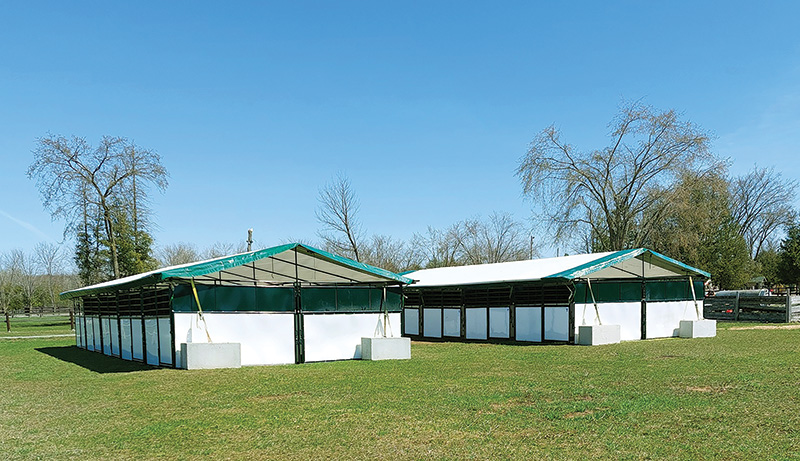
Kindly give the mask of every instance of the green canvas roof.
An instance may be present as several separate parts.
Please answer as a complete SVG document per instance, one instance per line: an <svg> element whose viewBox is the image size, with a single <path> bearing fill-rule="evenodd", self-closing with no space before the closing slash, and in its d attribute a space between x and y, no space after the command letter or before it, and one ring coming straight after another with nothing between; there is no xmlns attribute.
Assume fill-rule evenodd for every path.
<svg viewBox="0 0 800 461"><path fill-rule="evenodd" d="M144 273L81 288L61 293L61 298L71 298L166 282L194 279L198 283L211 283L229 285L263 286L299 283L314 285L351 284L410 284L412 280L389 271L333 254L304 244L293 243L255 251L217 258L199 262L167 267Z"/></svg>

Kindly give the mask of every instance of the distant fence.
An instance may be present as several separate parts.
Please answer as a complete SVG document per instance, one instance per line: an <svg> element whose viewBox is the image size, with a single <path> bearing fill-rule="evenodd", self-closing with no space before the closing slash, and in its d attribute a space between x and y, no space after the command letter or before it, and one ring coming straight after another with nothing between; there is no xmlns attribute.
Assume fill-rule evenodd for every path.
<svg viewBox="0 0 800 461"><path fill-rule="evenodd" d="M716 296L704 298L704 305L703 314L705 319L724 320L768 322L773 323L800 322L800 296L796 295L772 296L742 296L738 293L733 296Z"/></svg>
<svg viewBox="0 0 800 461"><path fill-rule="evenodd" d="M37 316L60 315L69 315L73 308L70 306L37 306L33 307L19 308L9 312L10 317L24 317ZM0 311L0 315L2 315L2 311Z"/></svg>

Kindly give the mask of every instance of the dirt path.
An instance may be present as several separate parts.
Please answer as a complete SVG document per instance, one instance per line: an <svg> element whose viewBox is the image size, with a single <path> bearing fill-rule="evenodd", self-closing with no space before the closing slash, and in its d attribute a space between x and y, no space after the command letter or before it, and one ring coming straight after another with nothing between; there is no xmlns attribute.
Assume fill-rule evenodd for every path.
<svg viewBox="0 0 800 461"><path fill-rule="evenodd" d="M76 336L73 334L59 334L57 335L45 335L23 336L0 336L0 340L7 339L32 339L51 338Z"/></svg>

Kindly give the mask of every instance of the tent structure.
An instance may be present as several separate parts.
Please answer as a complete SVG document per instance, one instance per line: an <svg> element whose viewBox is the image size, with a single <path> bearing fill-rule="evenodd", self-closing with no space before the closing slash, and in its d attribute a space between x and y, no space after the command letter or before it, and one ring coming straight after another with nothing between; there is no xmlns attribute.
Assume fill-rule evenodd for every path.
<svg viewBox="0 0 800 461"><path fill-rule="evenodd" d="M502 263L427 269L404 274L416 282L405 289L405 303L403 309L403 335L415 339L457 341L478 341L524 343L577 343L579 327L589 325L620 325L620 340L630 340L678 336L681 320L702 320L703 283L711 274L650 250L640 248L621 251Z"/></svg>
<svg viewBox="0 0 800 461"><path fill-rule="evenodd" d="M383 328L386 321L399 325L402 302L402 287L411 280L388 271L332 254L306 245L294 243L200 262L169 267L61 293L61 297L74 299L77 313L76 342L79 347L124 359L171 367L181 367L186 358L181 356L181 343L240 343L241 365L275 364L360 358L360 341L362 336L373 336L377 327Z"/></svg>

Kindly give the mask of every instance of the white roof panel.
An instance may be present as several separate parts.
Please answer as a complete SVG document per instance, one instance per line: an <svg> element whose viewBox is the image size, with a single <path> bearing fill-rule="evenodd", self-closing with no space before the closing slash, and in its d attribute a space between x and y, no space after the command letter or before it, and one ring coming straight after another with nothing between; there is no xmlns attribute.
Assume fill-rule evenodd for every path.
<svg viewBox="0 0 800 461"><path fill-rule="evenodd" d="M711 277L708 273L692 267L650 250L641 248L614 252L572 255L560 257L500 263L437 268L419 270L404 275L416 281L412 287L448 286L527 281L539 281L545 279L567 279L586 278L590 276L595 279L656 278L662 277L691 276Z"/></svg>

